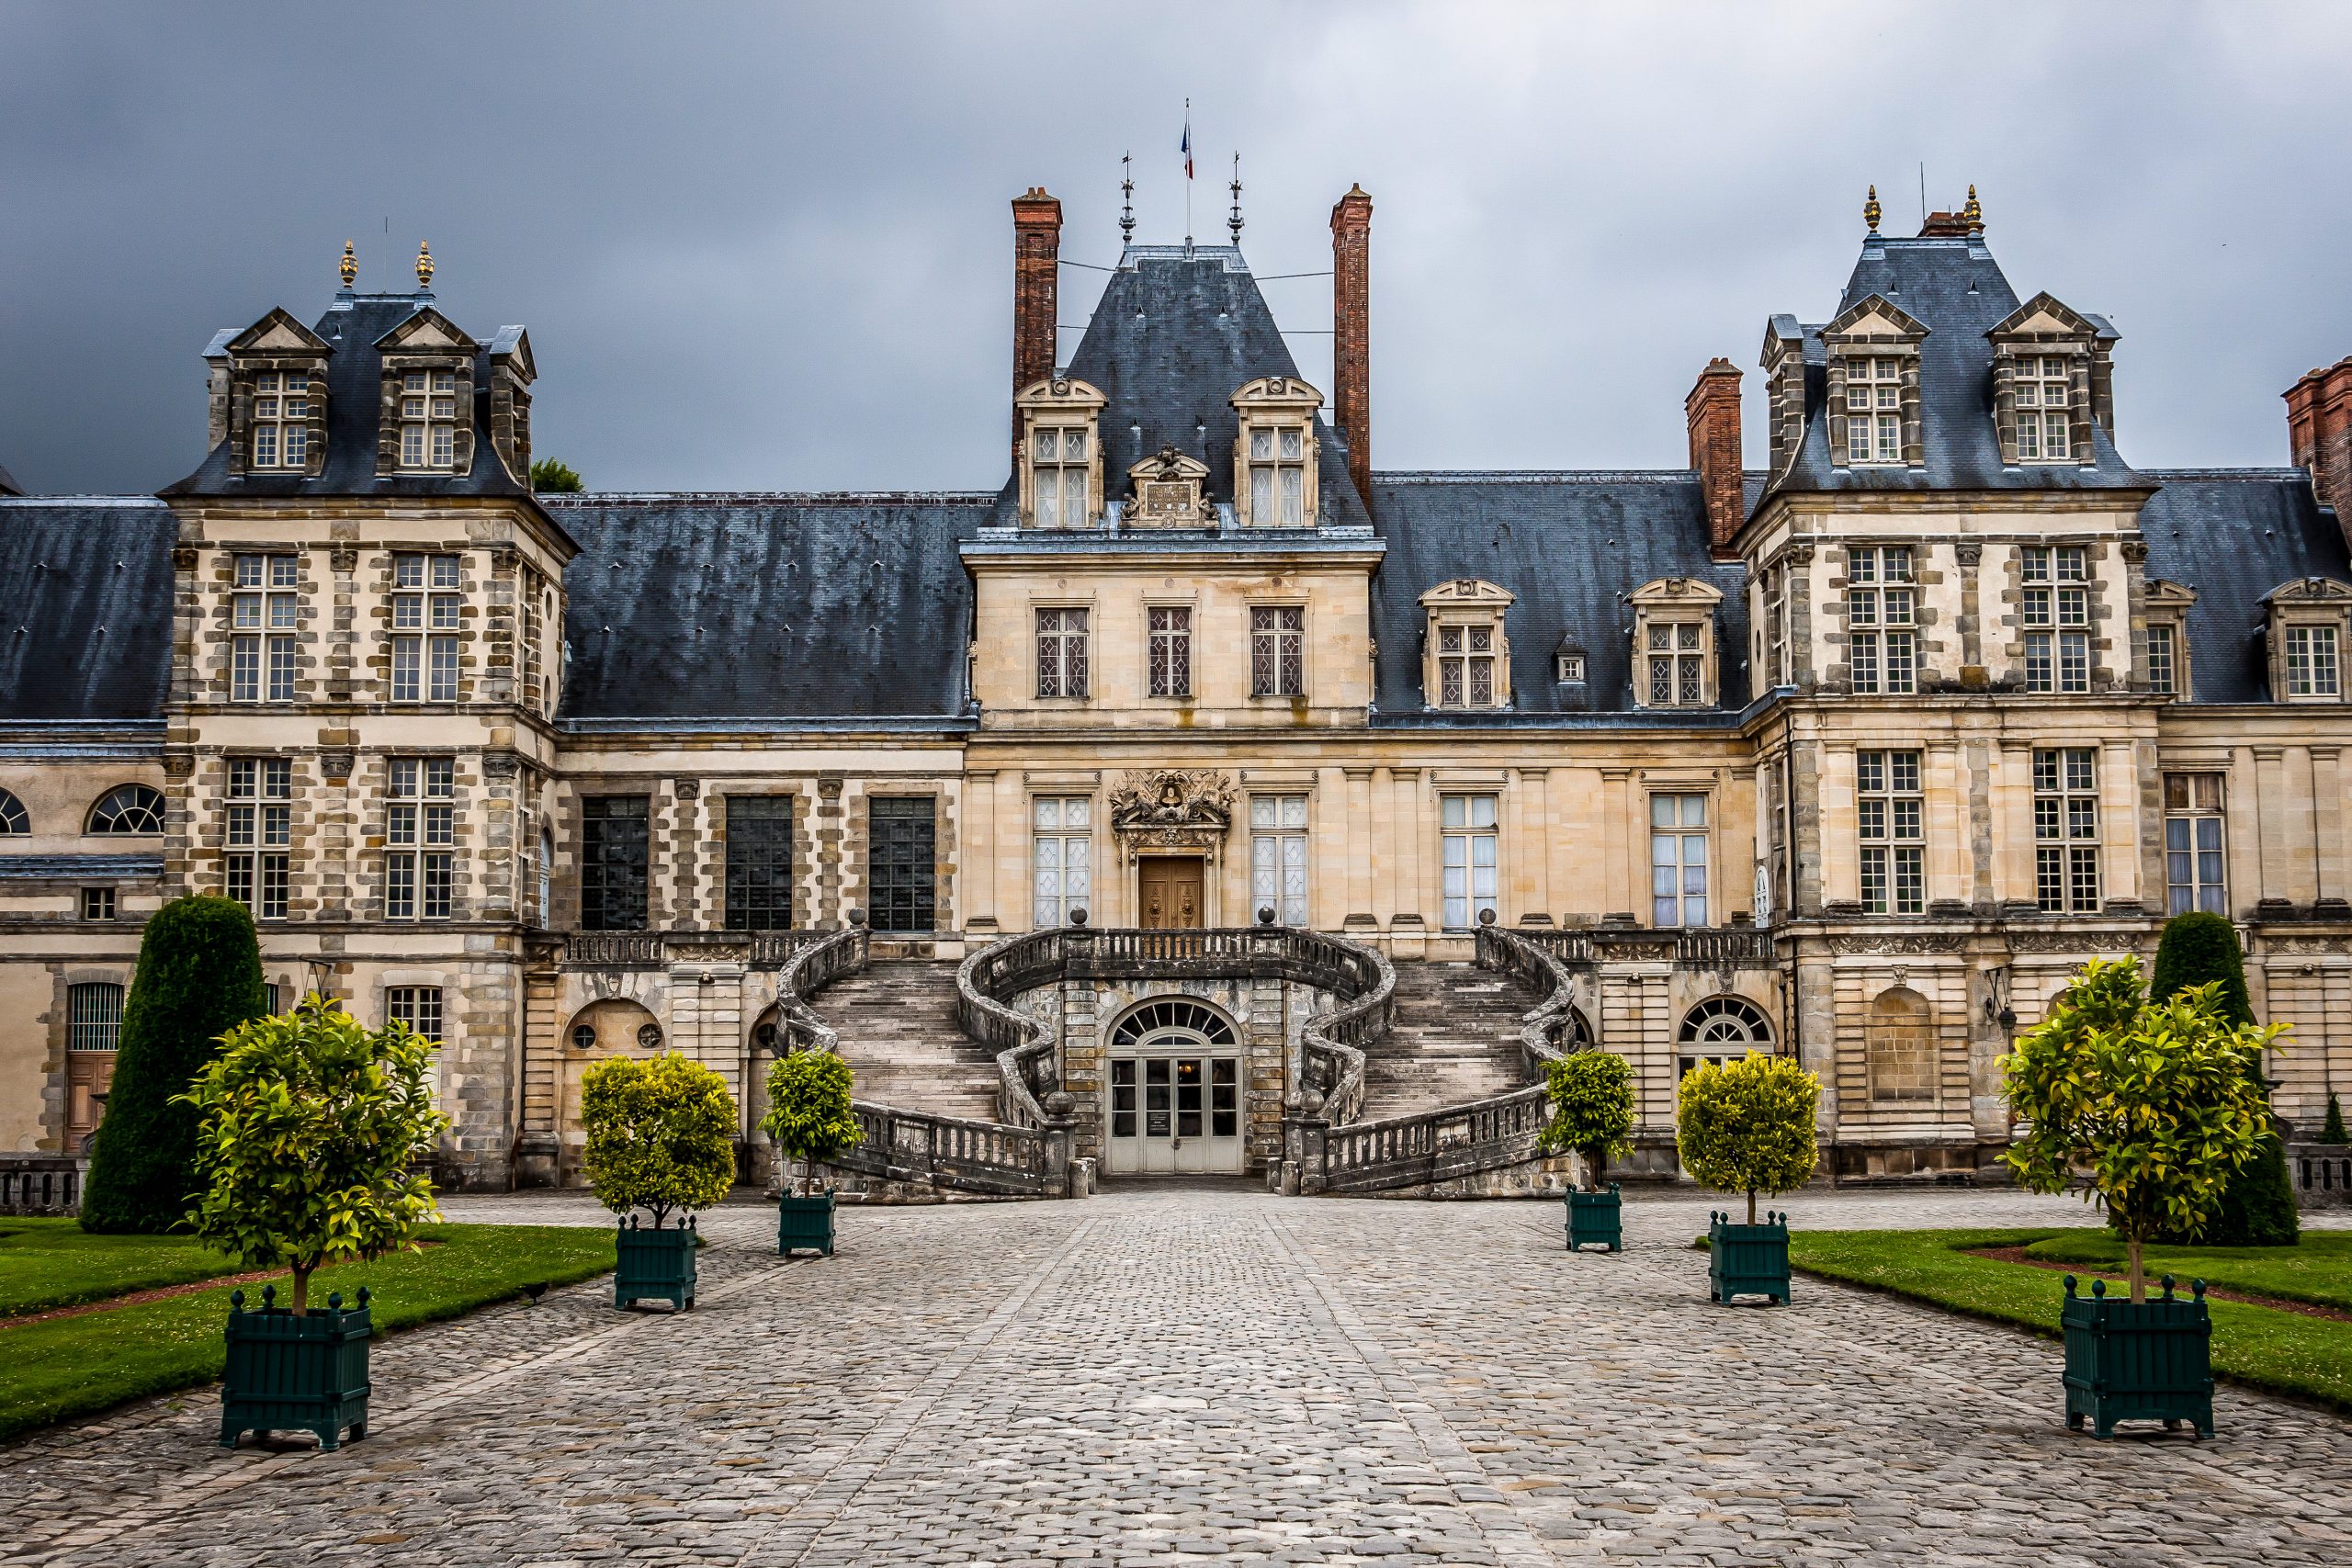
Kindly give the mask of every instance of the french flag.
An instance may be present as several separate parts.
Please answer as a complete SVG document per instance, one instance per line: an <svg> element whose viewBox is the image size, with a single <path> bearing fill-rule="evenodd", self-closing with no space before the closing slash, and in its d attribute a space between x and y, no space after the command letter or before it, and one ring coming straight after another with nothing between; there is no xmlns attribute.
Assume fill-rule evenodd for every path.
<svg viewBox="0 0 2352 1568"><path fill-rule="evenodd" d="M1189 182L1193 178L1193 152L1190 140L1189 115L1184 122L1180 150L1183 153L1185 176Z"/></svg>

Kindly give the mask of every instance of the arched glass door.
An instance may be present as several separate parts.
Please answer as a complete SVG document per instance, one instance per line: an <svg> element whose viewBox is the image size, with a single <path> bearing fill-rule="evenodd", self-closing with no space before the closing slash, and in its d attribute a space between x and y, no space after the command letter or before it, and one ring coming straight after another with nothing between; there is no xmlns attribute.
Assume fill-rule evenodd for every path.
<svg viewBox="0 0 2352 1568"><path fill-rule="evenodd" d="M1106 1169L1109 1174L1237 1174L1246 1169L1241 1110L1241 1050L1231 1024L1221 1013L1190 998L1163 998L1144 1003L1126 1015L1112 1031L1108 1051Z"/></svg>

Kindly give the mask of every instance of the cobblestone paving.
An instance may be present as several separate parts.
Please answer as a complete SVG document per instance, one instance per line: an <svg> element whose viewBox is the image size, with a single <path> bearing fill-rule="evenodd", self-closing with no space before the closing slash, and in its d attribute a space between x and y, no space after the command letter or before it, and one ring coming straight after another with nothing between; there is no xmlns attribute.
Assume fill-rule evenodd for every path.
<svg viewBox="0 0 2352 1568"><path fill-rule="evenodd" d="M1565 1255L1555 1204L1284 1201L1234 1188L1116 1191L1085 1203L844 1212L836 1258L777 1260L767 1210L730 1207L707 1216L702 1300L691 1314L615 1314L599 1282L379 1342L371 1436L339 1451L217 1448L211 1392L146 1402L0 1450L0 1562L69 1564L390 1563L429 1565L1273 1562L1419 1564L1882 1562L2053 1565L2352 1562L2352 1424L2283 1402L2224 1390L2217 1441L2085 1438L2062 1428L2054 1345L1804 1278L1788 1310L1711 1308L1704 1301L1704 1199L1632 1193L1625 1256ZM1788 1204L1800 1227L2082 1222L2079 1204L2007 1194L1804 1195ZM452 1218L604 1223L580 1198L453 1199Z"/></svg>

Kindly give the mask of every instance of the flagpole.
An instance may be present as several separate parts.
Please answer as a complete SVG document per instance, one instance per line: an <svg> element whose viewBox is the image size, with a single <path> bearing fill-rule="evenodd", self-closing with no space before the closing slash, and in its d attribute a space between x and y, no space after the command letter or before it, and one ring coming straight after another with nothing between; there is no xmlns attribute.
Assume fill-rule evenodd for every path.
<svg viewBox="0 0 2352 1568"><path fill-rule="evenodd" d="M1193 243L1193 233L1191 225L1192 159L1189 145L1189 96L1185 101L1185 112L1183 129L1183 146L1186 153L1185 220L1186 236L1185 241L1187 252L1191 250Z"/></svg>

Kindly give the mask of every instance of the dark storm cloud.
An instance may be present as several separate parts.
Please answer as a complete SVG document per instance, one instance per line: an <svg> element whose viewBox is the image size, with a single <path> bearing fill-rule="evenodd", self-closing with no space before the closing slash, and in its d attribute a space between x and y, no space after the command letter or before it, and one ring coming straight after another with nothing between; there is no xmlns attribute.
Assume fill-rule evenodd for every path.
<svg viewBox="0 0 2352 1568"><path fill-rule="evenodd" d="M433 242L441 306L472 331L527 323L539 358L536 439L605 488L993 487L1002 474L1010 328L1007 197L1042 183L1066 202L1065 256L1104 264L1115 256L1118 153L1135 150L1143 240L1182 236L1175 145L1187 94L1200 157L1193 231L1220 239L1228 152L1242 151L1251 262L1267 275L1326 267L1329 202L1356 179L1375 196L1374 385L1381 466L1668 467L1683 461L1680 397L1711 355L1751 368L1770 311L1824 318L1853 260L1863 186L1877 181L1894 233L1917 225L1919 162L1937 207L1979 185L1994 247L2015 283L2117 320L2120 446L2143 465L2283 462L2282 390L2301 369L2352 351L2335 104L2352 47L2352 10L2314 6L157 6L8 1L0 9L0 461L39 491L153 490L201 458L203 344L280 303L309 321L327 300L342 241L358 241L365 288L402 286L419 238ZM1310 277L1265 285L1285 328L1329 328L1329 283ZM1066 269L1062 320L1083 321L1100 275ZM1329 338L1294 338L1309 378L1328 379Z"/></svg>

